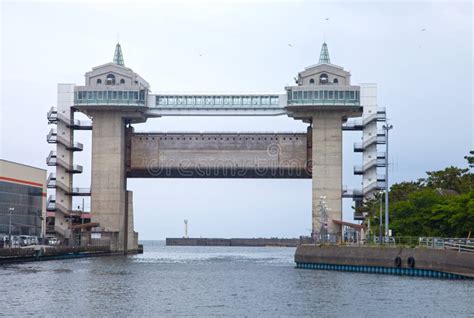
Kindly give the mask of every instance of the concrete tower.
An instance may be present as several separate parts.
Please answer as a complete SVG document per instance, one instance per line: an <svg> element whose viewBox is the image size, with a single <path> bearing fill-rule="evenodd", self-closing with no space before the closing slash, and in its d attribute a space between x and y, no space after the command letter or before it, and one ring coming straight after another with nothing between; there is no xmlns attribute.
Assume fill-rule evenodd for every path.
<svg viewBox="0 0 474 318"><path fill-rule="evenodd" d="M307 67L304 71L300 72L296 80L297 86L286 87L288 99L287 109L291 117L310 123L311 142L312 194L312 235L315 240L336 241L341 239L342 229L342 133L341 125L350 117L359 117L362 113L362 108L360 102L360 87L351 85L350 74L341 67L330 63L330 59L327 44L323 42L318 64ZM326 198L328 222L327 228L322 228L320 210L320 200L322 196ZM324 233L328 233L328 237L322 238L320 233L324 229Z"/></svg>
<svg viewBox="0 0 474 318"><path fill-rule="evenodd" d="M74 108L88 115L93 121L92 140L91 208L92 212L92 222L99 225L93 229L96 237L109 241L114 250L122 251L137 250L138 236L133 229L132 191L127 191L126 172L126 151L125 136L132 131L130 124L145 121L144 113L146 109L149 88L149 84L142 78L124 65L120 44L117 43L113 62L95 67L85 74L85 85L74 87Z"/></svg>

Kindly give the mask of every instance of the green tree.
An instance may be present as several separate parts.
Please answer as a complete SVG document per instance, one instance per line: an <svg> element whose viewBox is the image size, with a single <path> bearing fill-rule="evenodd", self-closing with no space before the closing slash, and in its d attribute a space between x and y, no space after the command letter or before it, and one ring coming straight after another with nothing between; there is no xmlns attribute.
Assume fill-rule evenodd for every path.
<svg viewBox="0 0 474 318"><path fill-rule="evenodd" d="M427 172L428 178L424 179L426 187L437 189L452 190L458 193L463 193L467 192L471 189L473 185L473 180L471 172L470 174L468 168L462 169L451 166L443 170Z"/></svg>
<svg viewBox="0 0 474 318"><path fill-rule="evenodd" d="M414 192L418 191L424 188L423 183L423 179L416 181L404 182L393 184L391 188L390 189L390 200L394 202L398 202L400 201L407 200L409 195Z"/></svg>
<svg viewBox="0 0 474 318"><path fill-rule="evenodd" d="M473 236L474 226L474 174L467 169L459 168L451 166L439 171L427 171L427 177L416 181L410 181L393 184L390 190L390 206L389 211L390 227L396 236L426 236L449 237L462 237ZM380 200L381 193L376 193L373 197L368 199L357 209L358 213L368 212L369 216L366 222L370 219L374 235L378 235ZM472 168L474 156L466 156ZM471 155L473 155L474 151L470 151Z"/></svg>
<svg viewBox="0 0 474 318"><path fill-rule="evenodd" d="M468 162L468 164L470 168L474 168L474 150L471 150L469 155L467 155L464 157Z"/></svg>

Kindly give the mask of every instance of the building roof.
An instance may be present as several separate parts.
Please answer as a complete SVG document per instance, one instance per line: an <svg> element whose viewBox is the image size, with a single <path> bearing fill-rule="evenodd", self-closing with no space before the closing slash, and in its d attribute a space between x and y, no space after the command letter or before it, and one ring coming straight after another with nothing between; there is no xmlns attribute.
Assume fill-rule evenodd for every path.
<svg viewBox="0 0 474 318"><path fill-rule="evenodd" d="M36 169L38 170L47 171L47 169L40 168L33 166L25 164L12 161L3 159L0 159L0 162L4 162L12 164L24 166L30 168Z"/></svg>
<svg viewBox="0 0 474 318"><path fill-rule="evenodd" d="M365 228L365 226L364 225L352 223L344 221L336 220L332 220L332 222L338 225L342 225L350 227L358 231Z"/></svg>

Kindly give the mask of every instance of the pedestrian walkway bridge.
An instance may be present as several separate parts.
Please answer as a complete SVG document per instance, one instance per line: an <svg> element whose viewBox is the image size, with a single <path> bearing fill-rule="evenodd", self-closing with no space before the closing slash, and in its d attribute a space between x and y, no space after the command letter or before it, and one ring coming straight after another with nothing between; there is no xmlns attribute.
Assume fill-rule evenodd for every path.
<svg viewBox="0 0 474 318"><path fill-rule="evenodd" d="M271 116L286 115L287 113L285 109L287 102L286 94L160 94L158 95L149 95L147 115L152 116Z"/></svg>
<svg viewBox="0 0 474 318"><path fill-rule="evenodd" d="M150 117L165 116L271 116L288 115L287 107L297 106L342 107L353 106L360 107L359 86L346 86L328 89L315 88L303 91L293 91L289 88L287 93L280 94L276 93L251 94L247 93L239 94L234 93L224 94L207 93L197 94L148 94L146 102L142 100L136 100L131 91L114 91L114 93L91 90L86 86L75 93L75 106L86 106L95 105L129 107L147 107L146 115Z"/></svg>

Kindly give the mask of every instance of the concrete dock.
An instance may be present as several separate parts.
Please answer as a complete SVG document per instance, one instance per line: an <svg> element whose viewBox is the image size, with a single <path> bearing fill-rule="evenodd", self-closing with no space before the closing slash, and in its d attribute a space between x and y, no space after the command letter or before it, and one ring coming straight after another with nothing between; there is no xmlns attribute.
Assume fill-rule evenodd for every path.
<svg viewBox="0 0 474 318"><path fill-rule="evenodd" d="M109 246L53 246L31 246L33 247L19 248L8 248L0 249L0 264L28 262L35 261L41 261L61 259L92 257L118 255L123 255L123 252L112 251ZM135 253L143 253L143 246L139 244L139 248Z"/></svg>
<svg viewBox="0 0 474 318"><path fill-rule="evenodd" d="M449 278L474 278L474 252L461 252L454 250L420 247L411 248L405 247L373 247L351 246L328 246L309 244L305 244L297 247L295 255L296 268L316 269L350 271L372 273L428 277Z"/></svg>

